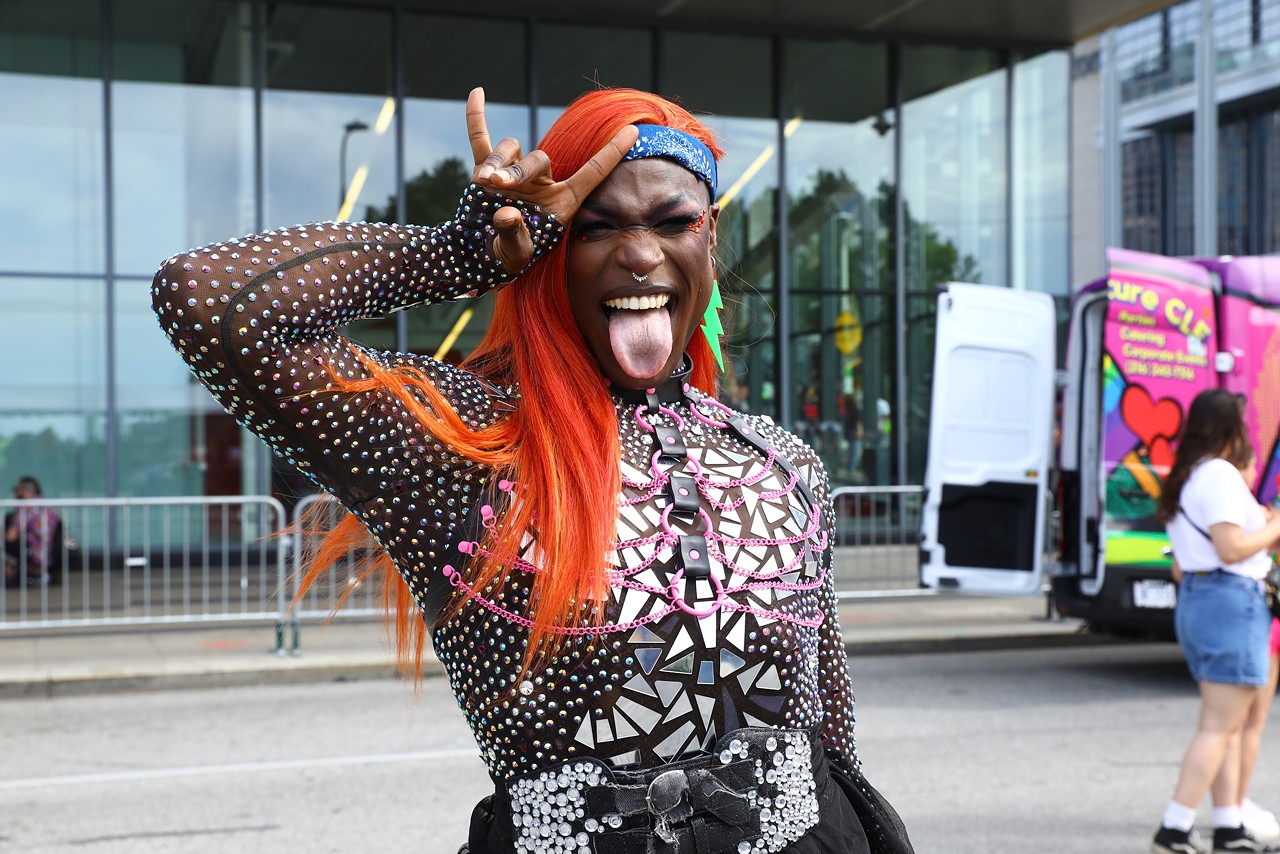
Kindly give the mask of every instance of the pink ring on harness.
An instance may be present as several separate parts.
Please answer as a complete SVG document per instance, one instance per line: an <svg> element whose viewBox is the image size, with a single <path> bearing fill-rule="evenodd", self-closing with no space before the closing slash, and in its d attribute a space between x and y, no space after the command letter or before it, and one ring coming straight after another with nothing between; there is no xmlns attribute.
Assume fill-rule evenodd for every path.
<svg viewBox="0 0 1280 854"><path fill-rule="evenodd" d="M673 604L681 610L690 615L700 619L709 616L720 608L725 603L725 590L719 577L714 572L709 576L716 593L715 599L705 608L699 608L689 605L682 595L676 591L677 586L684 576L684 568L680 567L672 578L667 590Z"/></svg>
<svg viewBox="0 0 1280 854"><path fill-rule="evenodd" d="M651 473L654 480L658 479L662 474L658 464L663 452L659 450L654 452L651 458ZM692 468L692 475L695 479L702 474L702 468L699 462L691 457L685 457L683 462Z"/></svg>
<svg viewBox="0 0 1280 854"><path fill-rule="evenodd" d="M732 419L736 413L728 407L719 401L712 398L703 398L694 405L690 405L690 410L696 419L707 425L719 429L723 429L729 426L727 421L721 422L704 415L698 409L698 404L704 404L720 410Z"/></svg>
<svg viewBox="0 0 1280 854"><path fill-rule="evenodd" d="M669 517L674 507L674 503L667 505L663 510L660 520L660 526L664 534L670 537L679 537L671 529L669 525ZM711 533L712 526L710 518L705 509L699 507L697 513L702 519L704 527L702 533L705 537Z"/></svg>
<svg viewBox="0 0 1280 854"><path fill-rule="evenodd" d="M646 405L641 405L634 411L634 417L638 424L648 432L654 432L654 428L652 424L648 423L642 416L650 408ZM659 414L664 414L674 419L678 429L684 429L684 423L683 418L675 411L661 404L658 410Z"/></svg>

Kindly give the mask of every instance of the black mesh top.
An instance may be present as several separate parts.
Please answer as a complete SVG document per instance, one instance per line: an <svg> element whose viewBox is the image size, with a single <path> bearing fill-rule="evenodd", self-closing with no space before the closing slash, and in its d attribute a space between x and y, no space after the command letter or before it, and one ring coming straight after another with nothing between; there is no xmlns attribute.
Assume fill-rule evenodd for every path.
<svg viewBox="0 0 1280 854"><path fill-rule="evenodd" d="M622 454L616 552L601 560L611 585L603 625L566 626L556 659L536 672L520 676L526 639L528 578L543 568L533 537L500 591L479 590L459 614L435 626L432 641L492 774L502 780L584 754L618 765L655 765L707 750L725 733L744 726L819 727L830 755L850 768L855 765L852 694L836 614L832 573L832 518L827 477L814 451L769 419L734 413L677 378L659 390L615 399ZM359 517L379 541L433 621L437 615L427 593L445 583L469 590L466 577L443 560L465 535L464 520L477 505L489 506L489 471L436 441L390 392L341 393L331 384L330 369L352 380L365 374L352 350L381 365L414 364L426 373L467 423L484 426L523 404L517 389L501 389L475 375L418 355L367 351L338 334L342 324L407 306L479 294L510 279L490 253L491 214L508 203L522 209L540 255L561 236L562 226L534 206L509 201L471 185L454 220L433 228L361 223L319 223L235 239L177 255L165 262L153 281L153 306L168 337L198 378L233 416Z"/></svg>

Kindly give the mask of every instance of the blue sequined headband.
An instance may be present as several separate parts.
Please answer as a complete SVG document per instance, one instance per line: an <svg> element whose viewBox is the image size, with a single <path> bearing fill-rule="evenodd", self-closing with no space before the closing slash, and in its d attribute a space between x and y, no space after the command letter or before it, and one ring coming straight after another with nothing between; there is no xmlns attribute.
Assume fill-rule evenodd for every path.
<svg viewBox="0 0 1280 854"><path fill-rule="evenodd" d="M631 160L649 157L661 157L673 160L695 174L709 187L711 200L715 202L717 195L717 167L715 159L710 150L705 144L686 132L670 127L648 124L636 124L640 136L622 160Z"/></svg>

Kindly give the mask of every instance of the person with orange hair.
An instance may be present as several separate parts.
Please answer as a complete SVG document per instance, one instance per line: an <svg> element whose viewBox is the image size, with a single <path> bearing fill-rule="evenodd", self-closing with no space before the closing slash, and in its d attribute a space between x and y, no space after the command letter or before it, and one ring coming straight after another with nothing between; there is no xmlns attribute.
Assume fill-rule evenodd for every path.
<svg viewBox="0 0 1280 854"><path fill-rule="evenodd" d="M176 255L155 276L152 301L167 334L197 376L229 411L345 506L352 515L324 538L312 575L361 535L376 540L376 568L387 571L401 650L419 658L428 632L496 786L474 811L465 852L488 852L911 852L900 818L863 776L854 745L852 692L834 604L830 487L816 453L768 419L742 415L717 401L716 162L721 153L708 129L684 109L648 92L600 89L576 100L528 155L512 138L490 145L481 90L474 90L466 112L475 168L454 220L436 227L327 222L274 231ZM499 289L492 324L477 350L457 368L416 355L374 352L340 336L342 323L406 307Z"/></svg>

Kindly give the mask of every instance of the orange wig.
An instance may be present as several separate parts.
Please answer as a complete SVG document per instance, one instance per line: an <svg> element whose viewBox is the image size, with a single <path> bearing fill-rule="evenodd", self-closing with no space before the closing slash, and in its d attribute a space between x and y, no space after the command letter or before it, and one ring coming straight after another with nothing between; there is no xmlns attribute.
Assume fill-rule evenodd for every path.
<svg viewBox="0 0 1280 854"><path fill-rule="evenodd" d="M604 557L615 548L621 452L616 413L604 379L572 319L565 273L565 245L563 240L497 296L493 320L484 338L462 367L519 392L519 408L490 427L475 429L459 418L425 375L411 368L386 369L365 361L371 377L360 382L338 381L348 392L382 389L396 396L430 433L467 458L492 468L495 476L513 481L518 498L467 570L467 585L475 591L501 587L526 531L536 531L543 565L555 571L534 573L528 615L531 625L525 668L557 649L560 628L603 616L595 605L607 595ZM590 92L569 105L539 145L550 158L557 179L575 173L626 124L653 124L677 128L705 142L718 160L723 155L709 130L686 110L657 96L634 90L616 89ZM400 660L418 673L427 628L416 612L409 591L384 552L379 550L364 574L384 572L387 582L387 607L394 615L395 638ZM306 585L368 535L356 518L349 516L323 538L302 584ZM692 384L714 394L719 370L702 327L697 329L687 348L694 365ZM466 604L456 596L444 619Z"/></svg>

